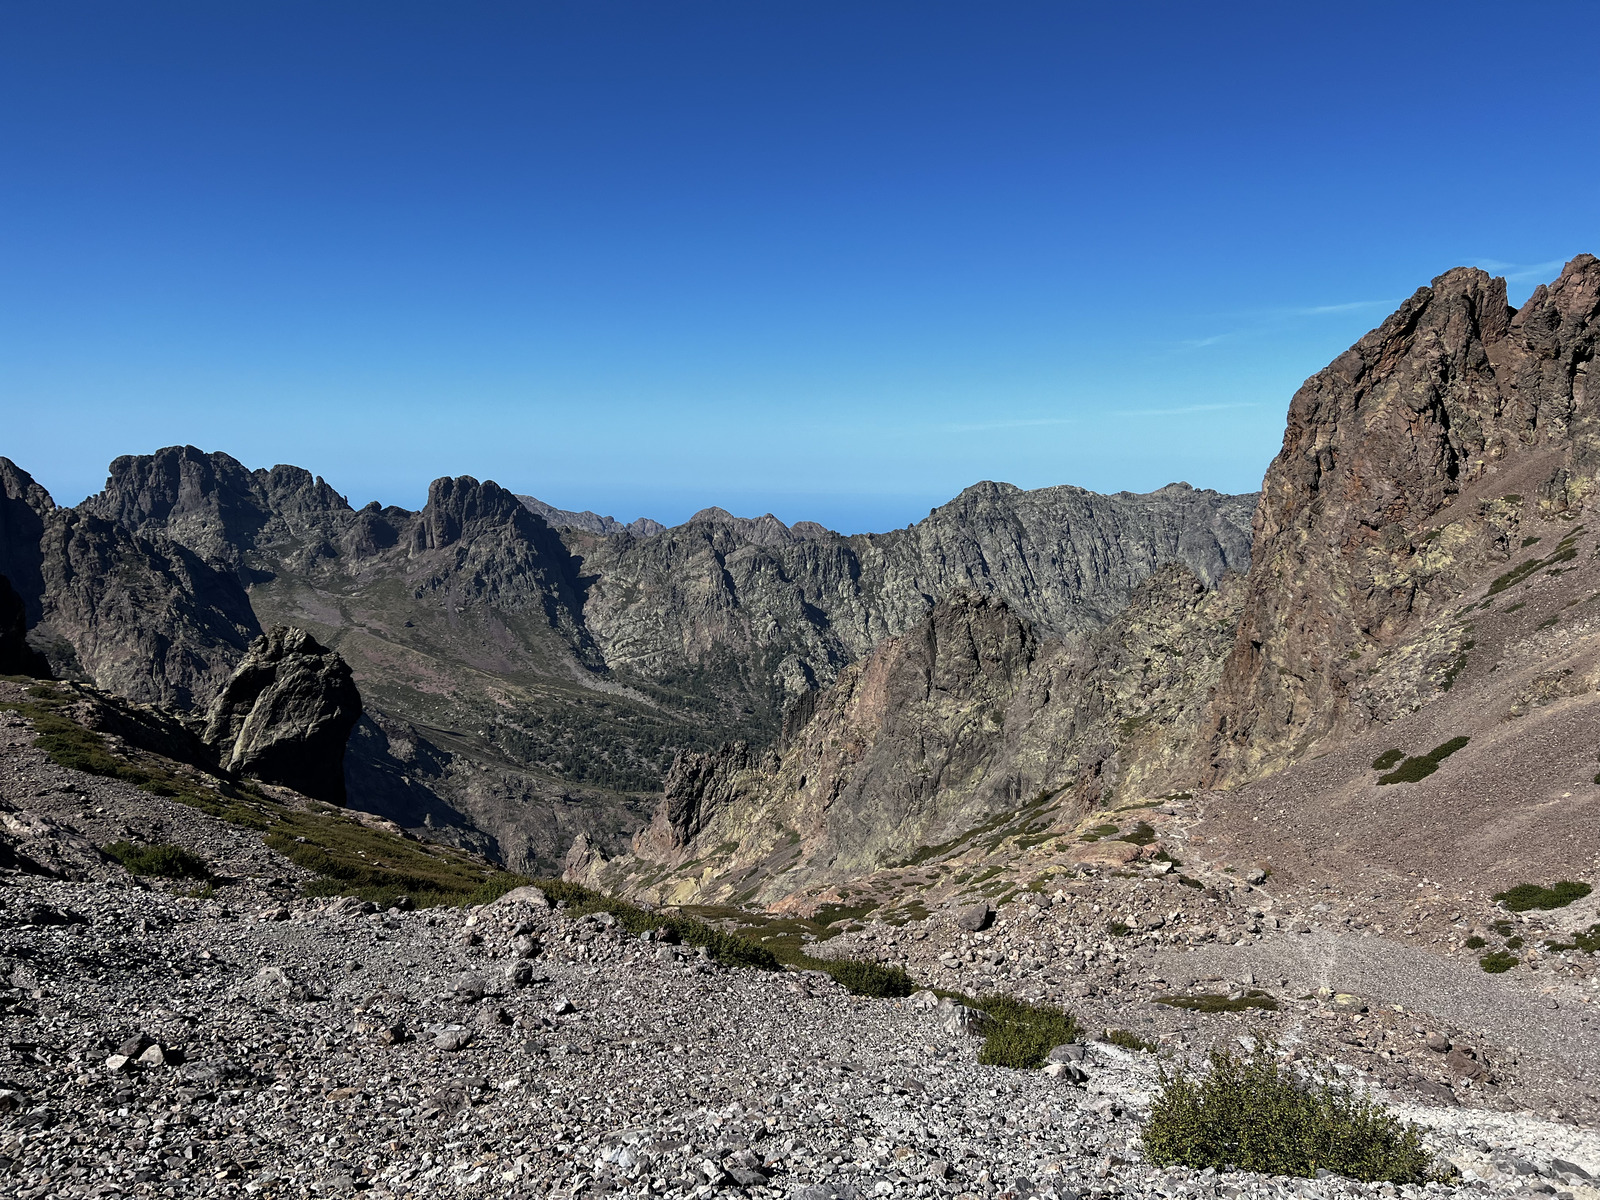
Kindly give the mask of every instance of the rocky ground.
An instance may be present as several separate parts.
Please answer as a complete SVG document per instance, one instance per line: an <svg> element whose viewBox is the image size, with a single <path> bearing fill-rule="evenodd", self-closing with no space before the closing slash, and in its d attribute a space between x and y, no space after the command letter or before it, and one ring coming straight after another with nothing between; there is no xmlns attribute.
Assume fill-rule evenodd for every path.
<svg viewBox="0 0 1600 1200"><path fill-rule="evenodd" d="M0 798L15 845L70 866L76 880L10 873L0 883L0 1027L0 1194L25 1197L333 1194L507 1196L645 1195L859 1196L1386 1195L1348 1182L1157 1170L1143 1163L1137 1143L1161 1059L1088 1038L1054 1074L978 1065L978 1045L925 996L900 1001L854 998L821 974L727 970L682 947L634 938L600 916L575 920L524 894L479 910L369 911L359 901L294 899L302 874L243 831L121 783L54 767L9 715L0 736ZM1125 1027L1186 1057L1213 1040L1272 1035L1309 1065L1353 1037L1366 1053L1427 1080L1448 1078L1456 1060L1481 1077L1453 1108L1414 1085L1400 1089L1406 1115L1428 1126L1433 1147L1463 1172L1453 1190L1598 1197L1584 1173L1600 1172L1600 1138L1576 1121L1536 1117L1522 1100L1536 1089L1499 1043L1412 1012L1336 995L1243 1014L1198 1015L1144 1001L1157 973L1171 990L1242 990L1169 935L1190 928L1166 893L1182 889L1185 914L1239 932L1245 950L1318 935L1250 932L1252 891L1230 896L1112 875L1083 879L1046 905L1012 902L982 931L960 930L950 910L902 927L868 925L825 946L904 958L924 981L966 990L1060 991L1093 1034ZM87 866L102 838L167 837L223 867L212 890L136 880L111 863ZM1261 977L1259 990L1287 998L1302 982ZM1106 935L1107 917L1133 917L1140 934ZM1054 963L1055 976L1020 961L1023 950ZM1449 1051L1428 1050L1428 1033L1450 1040Z"/></svg>

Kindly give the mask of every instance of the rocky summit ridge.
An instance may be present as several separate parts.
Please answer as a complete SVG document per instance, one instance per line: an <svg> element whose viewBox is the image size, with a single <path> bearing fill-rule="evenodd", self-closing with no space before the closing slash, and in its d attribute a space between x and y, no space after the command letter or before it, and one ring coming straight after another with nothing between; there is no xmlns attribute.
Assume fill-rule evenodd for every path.
<svg viewBox="0 0 1600 1200"><path fill-rule="evenodd" d="M1144 496L980 483L909 529L844 537L813 523L737 517L714 507L671 529L564 512L467 476L435 480L420 512L370 504L358 511L321 478L294 466L250 470L226 454L176 447L113 461L105 489L73 509L61 509L17 466L3 462L3 561L29 612L29 639L63 677L81 678L133 698L203 713L244 658L251 640L274 626L299 628L348 662L366 711L352 735L346 771L350 802L518 867L554 866L577 833L615 851L642 825L677 754L710 751L730 734L756 746L775 742L787 712L885 639L904 632L957 589L1001 597L1047 631L1075 635L1096 629L1122 608L1140 581L1164 563L1180 562L1209 584L1247 565L1250 498L1174 485Z"/></svg>

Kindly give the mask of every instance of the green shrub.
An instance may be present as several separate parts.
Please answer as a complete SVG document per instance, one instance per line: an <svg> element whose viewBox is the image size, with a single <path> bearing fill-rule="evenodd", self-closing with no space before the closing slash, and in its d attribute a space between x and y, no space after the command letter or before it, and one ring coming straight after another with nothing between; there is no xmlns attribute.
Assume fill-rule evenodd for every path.
<svg viewBox="0 0 1600 1200"><path fill-rule="evenodd" d="M1120 1029L1107 1029L1105 1038L1107 1042L1125 1049L1136 1051L1153 1052L1157 1050L1157 1045L1129 1031Z"/></svg>
<svg viewBox="0 0 1600 1200"><path fill-rule="evenodd" d="M969 1003L987 1014L989 1018L984 1027L984 1045L979 1055L979 1063L1022 1069L1035 1069L1045 1065L1049 1052L1056 1046L1076 1040L1080 1031L1076 1019L1064 1010L1055 1006L1030 1004L1008 996L987 995Z"/></svg>
<svg viewBox="0 0 1600 1200"><path fill-rule="evenodd" d="M1442 761L1469 743L1469 737L1459 736L1447 741L1426 754L1407 758L1391 773L1380 776L1376 783L1382 785L1417 782L1435 772Z"/></svg>
<svg viewBox="0 0 1600 1200"><path fill-rule="evenodd" d="M1590 926L1587 930L1574 935L1574 943L1576 947L1586 953L1593 954L1600 951L1600 922Z"/></svg>
<svg viewBox="0 0 1600 1200"><path fill-rule="evenodd" d="M1110 922L1107 926L1107 932L1113 936L1119 937L1126 936L1132 932L1131 928L1126 924L1119 922Z"/></svg>
<svg viewBox="0 0 1600 1200"><path fill-rule="evenodd" d="M1497 950L1479 959L1481 969L1489 973L1503 973L1508 971L1518 964L1519 959L1505 951Z"/></svg>
<svg viewBox="0 0 1600 1200"><path fill-rule="evenodd" d="M901 967L886 967L875 963L858 960L813 960L817 969L823 970L853 994L879 998L894 998L910 996L916 988L908 974Z"/></svg>
<svg viewBox="0 0 1600 1200"><path fill-rule="evenodd" d="M1468 937L1463 944L1469 949L1474 950L1480 949L1487 945L1485 939L1479 936L1474 935Z"/></svg>
<svg viewBox="0 0 1600 1200"><path fill-rule="evenodd" d="M1117 834L1119 828L1114 824L1102 824L1093 828L1083 835L1080 840L1086 843L1095 842Z"/></svg>
<svg viewBox="0 0 1600 1200"><path fill-rule="evenodd" d="M1519 936L1514 936L1506 940L1505 947L1511 950L1518 950L1522 949L1525 943L1523 938Z"/></svg>
<svg viewBox="0 0 1600 1200"><path fill-rule="evenodd" d="M1147 822L1139 821L1133 831L1121 836L1118 840L1140 846L1147 846L1154 842L1156 837L1154 829Z"/></svg>
<svg viewBox="0 0 1600 1200"><path fill-rule="evenodd" d="M119 862L132 874L176 879L183 878L204 881L210 879L210 872L205 861L182 847L167 843L139 845L122 839L102 847L102 852Z"/></svg>
<svg viewBox="0 0 1600 1200"><path fill-rule="evenodd" d="M1371 765L1374 770L1386 771L1393 767L1405 757L1404 750L1394 748L1384 752L1373 760Z"/></svg>
<svg viewBox="0 0 1600 1200"><path fill-rule="evenodd" d="M1242 1011L1253 1008L1276 1012L1280 1006L1270 994L1256 989L1249 989L1240 997L1232 998L1224 994L1205 994L1156 998L1154 1002L1205 1014Z"/></svg>
<svg viewBox="0 0 1600 1200"><path fill-rule="evenodd" d="M1367 1182L1419 1183L1428 1177L1429 1157L1422 1145L1421 1129L1399 1121L1388 1109L1325 1076L1315 1081L1300 1081L1276 1063L1271 1044L1247 1060L1220 1049L1212 1050L1209 1071L1198 1079L1183 1071L1162 1074L1163 1089L1154 1104L1143 1134L1143 1151L1150 1163L1222 1170L1237 1169L1314 1178L1319 1169Z"/></svg>
<svg viewBox="0 0 1600 1200"><path fill-rule="evenodd" d="M1589 895L1593 889L1589 884L1570 880L1559 882L1549 889L1533 884L1521 884L1506 891L1495 895L1494 899L1504 904L1512 912L1522 912L1535 909L1552 910L1567 906Z"/></svg>

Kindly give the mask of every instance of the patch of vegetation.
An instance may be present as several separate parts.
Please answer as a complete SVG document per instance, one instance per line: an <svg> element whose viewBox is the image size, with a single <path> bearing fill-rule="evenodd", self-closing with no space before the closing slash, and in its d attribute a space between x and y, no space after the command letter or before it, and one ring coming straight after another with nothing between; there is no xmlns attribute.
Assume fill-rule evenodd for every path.
<svg viewBox="0 0 1600 1200"><path fill-rule="evenodd" d="M889 967L861 960L812 960L806 965L811 969L822 969L853 994L879 998L896 998L910 996L916 987L907 973L901 967Z"/></svg>
<svg viewBox="0 0 1600 1200"><path fill-rule="evenodd" d="M1180 875L1177 878L1177 882L1182 885L1199 890L1204 890L1204 885L1200 882L1188 876Z"/></svg>
<svg viewBox="0 0 1600 1200"><path fill-rule="evenodd" d="M35 732L35 747L45 752L58 766L98 776L120 780L155 795L169 798L239 826L264 830L271 822L248 802L254 790L248 786L240 787L218 780L204 782L152 762L137 762L112 752L101 734L85 728L67 715L76 698L46 683L28 689L28 701L0 705L0 710L16 712L30 720Z"/></svg>
<svg viewBox="0 0 1600 1200"><path fill-rule="evenodd" d="M1456 679L1464 669L1466 665L1468 652L1472 650L1476 644L1474 640L1469 639L1462 644L1457 656L1446 670L1440 682L1441 690L1447 692L1452 689Z"/></svg>
<svg viewBox="0 0 1600 1200"><path fill-rule="evenodd" d="M1018 1069L1036 1069L1045 1065L1049 1053L1055 1046L1075 1041L1079 1034L1079 1025L1072 1015L1057 1006L1029 1004L1009 996L989 995L972 1002L973 1006L985 1012L989 1018L984 1027L984 1044L978 1060L981 1064L1003 1066Z"/></svg>
<svg viewBox="0 0 1600 1200"><path fill-rule="evenodd" d="M1581 527L1561 540L1554 553L1543 559L1530 559L1513 568L1495 579L1488 588L1488 595L1492 596L1524 581L1541 569L1558 566L1557 564L1573 560L1578 555L1574 542Z"/></svg>
<svg viewBox="0 0 1600 1200"><path fill-rule="evenodd" d="M1541 630L1553 627L1558 624L1558 617L1552 616L1539 623L1536 629Z"/></svg>
<svg viewBox="0 0 1600 1200"><path fill-rule="evenodd" d="M1520 962L1518 958L1503 950L1497 950L1480 958L1479 962L1482 970L1489 973L1504 973L1516 966Z"/></svg>
<svg viewBox="0 0 1600 1200"><path fill-rule="evenodd" d="M1155 998L1153 1002L1204 1014L1244 1011L1251 1008L1277 1012L1280 1006L1276 999L1267 993L1256 989L1248 989L1241 997L1231 998L1225 994L1204 994Z"/></svg>
<svg viewBox="0 0 1600 1200"><path fill-rule="evenodd" d="M1522 601L1518 602L1507 607L1503 612L1508 615L1520 610L1525 607L1526 602Z"/></svg>
<svg viewBox="0 0 1600 1200"><path fill-rule="evenodd" d="M1521 548L1527 548L1538 543L1542 539L1538 536L1530 535L1521 540Z"/></svg>
<svg viewBox="0 0 1600 1200"><path fill-rule="evenodd" d="M208 866L202 858L181 847L170 843L138 844L123 839L101 847L102 852L122 865L133 875L178 879L183 878L201 881L209 880L211 876Z"/></svg>
<svg viewBox="0 0 1600 1200"><path fill-rule="evenodd" d="M1564 907L1588 896L1593 890L1590 884L1568 880L1559 882L1549 889L1533 884L1520 884L1504 892L1496 894L1494 898L1512 912L1523 912L1536 909L1548 911Z"/></svg>
<svg viewBox="0 0 1600 1200"><path fill-rule="evenodd" d="M1108 1029L1104 1039L1111 1044L1133 1051L1154 1052L1158 1049L1157 1045L1129 1031L1120 1029Z"/></svg>
<svg viewBox="0 0 1600 1200"><path fill-rule="evenodd" d="M1469 937L1465 940L1464 945L1467 949L1472 950L1481 949L1487 945L1486 940L1479 936L1474 935Z"/></svg>
<svg viewBox="0 0 1600 1200"><path fill-rule="evenodd" d="M1131 928L1126 924L1119 922L1110 922L1107 926L1107 932L1113 936L1117 937L1126 936L1132 932Z"/></svg>
<svg viewBox="0 0 1600 1200"><path fill-rule="evenodd" d="M1117 840L1143 847L1155 842L1156 836L1154 829L1146 822L1140 821L1132 831L1121 836Z"/></svg>
<svg viewBox="0 0 1600 1200"><path fill-rule="evenodd" d="M837 924L842 925L846 923L863 919L879 908L879 902L875 900L868 900L854 905L838 904L826 904L818 906L813 919L816 924L824 927Z"/></svg>
<svg viewBox="0 0 1600 1200"><path fill-rule="evenodd" d="M1118 826L1114 824L1102 824L1091 829L1079 838L1080 842L1091 843L1116 835L1118 831Z"/></svg>
<svg viewBox="0 0 1600 1200"><path fill-rule="evenodd" d="M1398 748L1393 748L1382 753L1373 760L1371 765L1374 770L1387 771L1406 757L1404 751Z"/></svg>
<svg viewBox="0 0 1600 1200"><path fill-rule="evenodd" d="M1589 954L1600 952L1600 923L1592 924L1587 930L1574 934L1574 943L1577 948Z"/></svg>
<svg viewBox="0 0 1600 1200"><path fill-rule="evenodd" d="M1511 936L1514 930L1513 924L1508 920L1502 919L1491 923L1491 929L1501 937L1503 938Z"/></svg>
<svg viewBox="0 0 1600 1200"><path fill-rule="evenodd" d="M1510 950L1519 950L1523 948L1525 944L1524 939L1519 936L1514 936L1506 940L1505 947Z"/></svg>
<svg viewBox="0 0 1600 1200"><path fill-rule="evenodd" d="M1313 1081L1298 1079L1274 1060L1275 1047L1269 1045L1247 1060L1220 1049L1212 1050L1209 1072L1198 1078L1180 1069L1172 1075L1162 1071L1162 1091L1156 1099L1143 1134L1142 1150L1150 1163L1216 1170L1238 1169L1311 1178L1321 1169L1367 1182L1421 1183L1427 1179L1430 1159L1417 1126L1400 1122L1386 1107L1325 1076Z"/></svg>
<svg viewBox="0 0 1600 1200"><path fill-rule="evenodd" d="M1463 735L1447 741L1424 755L1407 758L1393 771L1376 780L1379 785L1417 782L1435 772L1444 759L1467 745L1471 739Z"/></svg>
<svg viewBox="0 0 1600 1200"><path fill-rule="evenodd" d="M779 970L782 965L771 950L746 938L728 933L705 922L682 916L664 916L563 880L533 880L553 903L564 903L568 916L579 917L598 912L607 912L628 932L637 935L648 931L671 930L683 944L706 949L713 958L727 966L744 966L768 970Z"/></svg>

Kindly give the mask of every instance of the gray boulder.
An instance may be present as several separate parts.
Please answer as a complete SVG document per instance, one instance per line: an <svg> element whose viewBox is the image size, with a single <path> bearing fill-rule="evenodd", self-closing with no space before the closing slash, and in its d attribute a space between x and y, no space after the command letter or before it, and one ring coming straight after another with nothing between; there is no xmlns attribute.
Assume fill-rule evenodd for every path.
<svg viewBox="0 0 1600 1200"><path fill-rule="evenodd" d="M252 642L246 656L209 711L204 741L215 750L224 769L290 787L314 798L341 804L345 799L344 758L346 742L363 709L349 666L337 653L320 645L305 630L278 626Z"/></svg>
<svg viewBox="0 0 1600 1200"><path fill-rule="evenodd" d="M956 919L957 928L971 932L983 931L989 924L994 913L986 901L980 901L961 910Z"/></svg>

